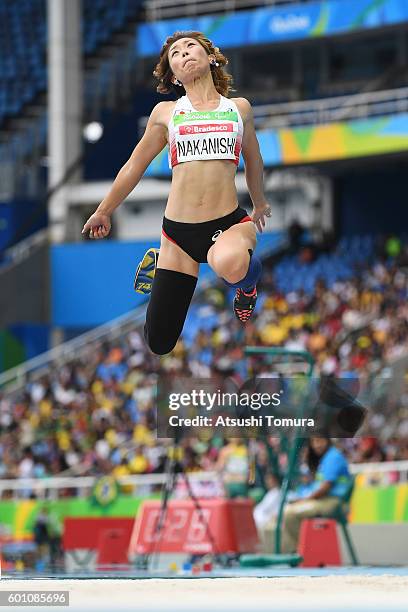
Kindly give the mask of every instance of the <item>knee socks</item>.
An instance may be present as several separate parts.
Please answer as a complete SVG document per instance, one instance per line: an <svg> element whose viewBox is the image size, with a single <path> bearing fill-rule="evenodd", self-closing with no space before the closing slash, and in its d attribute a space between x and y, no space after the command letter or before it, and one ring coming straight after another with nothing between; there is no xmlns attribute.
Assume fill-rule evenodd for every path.
<svg viewBox="0 0 408 612"><path fill-rule="evenodd" d="M249 290L255 287L262 273L262 264L260 259L254 254L252 249L248 249L249 254L250 258L249 266L246 274L244 278L239 281L235 283L230 283L224 279L224 282L229 286L233 288L240 288L244 290Z"/></svg>

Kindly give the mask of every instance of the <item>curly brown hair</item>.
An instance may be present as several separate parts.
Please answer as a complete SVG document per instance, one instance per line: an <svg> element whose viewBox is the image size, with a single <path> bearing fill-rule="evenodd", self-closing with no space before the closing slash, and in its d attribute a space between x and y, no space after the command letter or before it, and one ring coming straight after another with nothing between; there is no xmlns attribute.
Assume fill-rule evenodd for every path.
<svg viewBox="0 0 408 612"><path fill-rule="evenodd" d="M230 91L236 91L232 88L233 82L233 77L223 68L228 64L228 60L223 54L202 32L196 31L176 31L173 35L169 36L165 41L160 52L160 58L152 74L158 79L159 83L157 87L158 92L164 94L174 92L177 97L182 97L186 92L183 85L176 85L170 80L173 74L170 67L168 56L168 52L171 45L178 40L186 37L196 39L202 46L209 55L214 55L219 66L210 64L214 85L218 93L228 98Z"/></svg>

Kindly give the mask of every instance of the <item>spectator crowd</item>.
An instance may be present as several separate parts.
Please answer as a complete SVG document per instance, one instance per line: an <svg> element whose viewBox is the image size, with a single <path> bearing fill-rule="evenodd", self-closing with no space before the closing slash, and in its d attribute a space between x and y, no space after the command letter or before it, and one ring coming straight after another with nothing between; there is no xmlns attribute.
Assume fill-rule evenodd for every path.
<svg viewBox="0 0 408 612"><path fill-rule="evenodd" d="M244 327L233 317L231 292L219 281L198 295L193 304L182 336L172 354L158 358L146 349L141 330L137 328L118 339L94 342L72 359L57 367L52 365L43 375L29 379L23 389L16 392L0 392L0 478L46 477L59 474L116 475L156 473L163 472L167 453L165 443L156 437L155 386L161 373L207 377L221 372L236 371L243 376L244 346L277 346L310 351L316 361L316 370L319 374L358 377L366 392L366 402L370 409L363 436L341 441L350 462L408 459L408 386L406 357L408 350L408 274L403 261L395 256L381 256L373 246L353 258L343 244L334 251L312 257L304 251L265 265L256 313ZM226 442L220 436L204 439L197 437L182 441L184 466L188 471L213 469ZM260 441L256 449L261 464L265 449ZM391 363L402 363L395 380ZM285 271L296 270L292 285ZM258 374L270 367L266 364L258 367ZM309 279L314 269L313 284Z"/></svg>

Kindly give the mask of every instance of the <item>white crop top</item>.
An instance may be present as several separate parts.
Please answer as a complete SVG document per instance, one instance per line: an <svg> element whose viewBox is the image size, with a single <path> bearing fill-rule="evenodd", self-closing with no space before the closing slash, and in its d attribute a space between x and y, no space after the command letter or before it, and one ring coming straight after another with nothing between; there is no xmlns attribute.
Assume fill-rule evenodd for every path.
<svg viewBox="0 0 408 612"><path fill-rule="evenodd" d="M218 159L231 160L238 166L242 143L243 131L243 122L235 102L221 95L219 107L212 111L198 111L194 109L187 95L178 99L168 125L169 137L169 149L168 156L170 169L179 163L197 160L211 160Z"/></svg>

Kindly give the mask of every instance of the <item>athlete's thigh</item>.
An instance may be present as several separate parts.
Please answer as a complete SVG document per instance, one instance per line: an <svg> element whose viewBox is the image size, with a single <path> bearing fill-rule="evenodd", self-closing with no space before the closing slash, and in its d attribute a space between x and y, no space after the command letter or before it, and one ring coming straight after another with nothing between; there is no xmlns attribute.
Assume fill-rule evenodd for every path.
<svg viewBox="0 0 408 612"><path fill-rule="evenodd" d="M198 277L199 269L199 264L194 260L177 245L169 240L162 234L157 267L184 273L187 274Z"/></svg>
<svg viewBox="0 0 408 612"><path fill-rule="evenodd" d="M214 245L212 245L207 254L207 259L210 264L214 256L221 251L230 250L237 251L245 253L248 249L254 250L256 245L256 232L254 223L248 221L246 222L236 224L223 232L217 239Z"/></svg>

